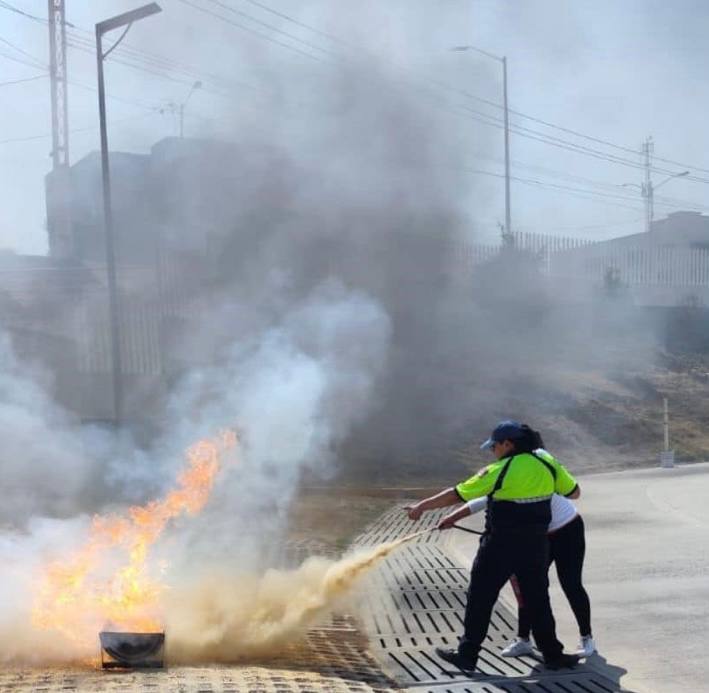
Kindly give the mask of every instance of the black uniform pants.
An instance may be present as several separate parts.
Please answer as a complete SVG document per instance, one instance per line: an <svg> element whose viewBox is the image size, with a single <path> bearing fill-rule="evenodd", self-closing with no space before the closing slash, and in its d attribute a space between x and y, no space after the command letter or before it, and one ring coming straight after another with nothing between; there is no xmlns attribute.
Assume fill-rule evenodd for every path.
<svg viewBox="0 0 709 693"><path fill-rule="evenodd" d="M585 552L585 539L584 522L579 514L575 519L558 530L549 534L549 564L555 563L559 581L577 621L581 637L591 635L591 625L590 602L588 595L582 583L582 574ZM524 598L518 609L518 636L528 638L530 633L531 623Z"/></svg>
<svg viewBox="0 0 709 693"><path fill-rule="evenodd" d="M483 536L471 570L464 623L464 634L460 640L459 651L466 656L476 657L486 636L493 608L500 590L512 575L516 575L528 614L537 646L546 660L553 659L562 653L563 647L556 637L555 624L550 605L548 590L548 571L549 547L546 529L537 529L494 532Z"/></svg>

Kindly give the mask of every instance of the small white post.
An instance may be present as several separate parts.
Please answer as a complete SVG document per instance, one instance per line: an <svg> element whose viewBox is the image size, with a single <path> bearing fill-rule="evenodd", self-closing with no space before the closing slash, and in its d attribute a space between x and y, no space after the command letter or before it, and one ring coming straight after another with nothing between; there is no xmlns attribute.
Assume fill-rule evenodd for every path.
<svg viewBox="0 0 709 693"><path fill-rule="evenodd" d="M664 451L667 452L669 451L669 427L668 404L668 400L665 396L663 399L663 418L664 440Z"/></svg>
<svg viewBox="0 0 709 693"><path fill-rule="evenodd" d="M668 400L665 396L663 399L663 421L664 443L664 448L660 455L660 459L661 467L670 468L674 466L674 451L669 448L669 421Z"/></svg>

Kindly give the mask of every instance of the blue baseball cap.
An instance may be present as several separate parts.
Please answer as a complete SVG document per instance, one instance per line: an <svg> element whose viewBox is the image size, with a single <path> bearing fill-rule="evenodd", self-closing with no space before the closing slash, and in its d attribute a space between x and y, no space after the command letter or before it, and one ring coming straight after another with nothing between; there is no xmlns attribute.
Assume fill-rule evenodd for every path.
<svg viewBox="0 0 709 693"><path fill-rule="evenodd" d="M479 448L484 450L491 448L494 443L498 443L507 440L518 440L526 435L521 423L511 420L500 421L493 431L490 436Z"/></svg>

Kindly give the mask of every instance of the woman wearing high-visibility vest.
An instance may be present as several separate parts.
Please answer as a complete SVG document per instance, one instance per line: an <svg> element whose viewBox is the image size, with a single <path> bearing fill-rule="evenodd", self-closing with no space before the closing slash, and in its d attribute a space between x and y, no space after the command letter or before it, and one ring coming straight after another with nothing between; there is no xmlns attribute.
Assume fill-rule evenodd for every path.
<svg viewBox="0 0 709 693"><path fill-rule="evenodd" d="M551 501L551 521L548 528L549 546L549 564L555 563L559 582L573 612L580 632L580 642L575 654L586 657L590 656L597 650L592 634L590 601L582 581L582 574L585 551L585 527L581 516L572 501L555 493ZM530 641L531 624L516 577L513 575L510 580L518 605L518 637L501 651L501 655L507 657L516 657L533 654L534 650ZM466 517L486 509L487 497L473 499L444 518L445 524L453 524Z"/></svg>
<svg viewBox="0 0 709 693"><path fill-rule="evenodd" d="M540 450L540 435L527 426L513 421L503 421L495 428L490 437L480 448L492 450L497 460L483 468L471 478L406 508L410 519L416 520L427 510L449 506L487 496L486 527L471 570L464 622L464 632L456 649L436 648L437 655L467 673L474 671L481 646L487 632L492 611L500 590L512 575L516 576L527 611L536 643L543 656L546 667L552 669L574 667L578 662L578 655L564 654L562 644L558 641L548 593L548 572L549 544L547 532L551 517L551 499L554 493L573 498L580 494L578 485L566 468L547 452ZM454 523L445 518L439 524L439 529L448 529Z"/></svg>

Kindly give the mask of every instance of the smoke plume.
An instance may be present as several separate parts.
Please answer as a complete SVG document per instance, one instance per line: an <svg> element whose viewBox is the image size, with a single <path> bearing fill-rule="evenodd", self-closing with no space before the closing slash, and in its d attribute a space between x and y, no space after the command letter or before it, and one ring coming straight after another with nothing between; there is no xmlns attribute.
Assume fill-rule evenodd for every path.
<svg viewBox="0 0 709 693"><path fill-rule="evenodd" d="M174 662L231 662L249 658L277 658L283 647L297 641L308 629L347 604L351 604L352 591L361 577L398 547L417 535L412 536L358 551L337 561L316 557L308 559L298 568L291 571L269 570L260 578L234 580L233 576L210 576L194 586L176 590L168 604L168 628L171 633L168 648L168 657Z"/></svg>
<svg viewBox="0 0 709 693"><path fill-rule="evenodd" d="M290 509L304 479L330 482L334 493L344 481L406 483L409 477L456 480L467 472L455 455L481 438L498 417L523 418L546 434L545 423L566 422L566 439L553 433L547 442L554 451L577 432L579 444L597 444L575 412L575 393L594 384L577 376L590 368L599 379L654 360L654 322L620 298L597 294L581 306L565 301L564 287L547 283L539 259L514 249L473 270L462 259L461 239L474 239L470 218L488 212L488 201L465 170L472 156L490 154L499 144L469 120L452 127L451 100L393 62L364 56L337 60L322 72L300 62L277 76L261 65L264 55L238 46L221 54L210 44L199 46L221 68L244 63L268 80L269 105L257 115L243 113L241 93L231 89L219 113L228 126L190 125L190 138L162 138L138 164L130 155L114 156L112 169L118 257L124 310L160 305L151 313L160 365L140 387L140 371L126 377L126 428L116 433L87 426L51 396L48 382L0 340L0 427L3 431L0 636L3 659L31 659L39 646L44 659L80 654L70 648L57 652L50 633L28 631L34 584L49 564L71 555L87 539L94 513L112 514L166 495L182 467L182 450L223 428L235 429L242 444L237 468L220 476L201 515L176 518L161 536L150 564L174 589L166 612L173 657L181 661L228 659L261 653L288 641L334 606L358 573L392 548L335 563L313 558L294 573L269 572L284 541ZM76 191L83 232L91 231L81 253L100 252L98 177ZM131 283L131 265L154 255L169 259L166 276L161 265ZM70 390L84 383L77 365ZM80 170L99 169L97 156ZM150 431L140 441L131 426Z"/></svg>

